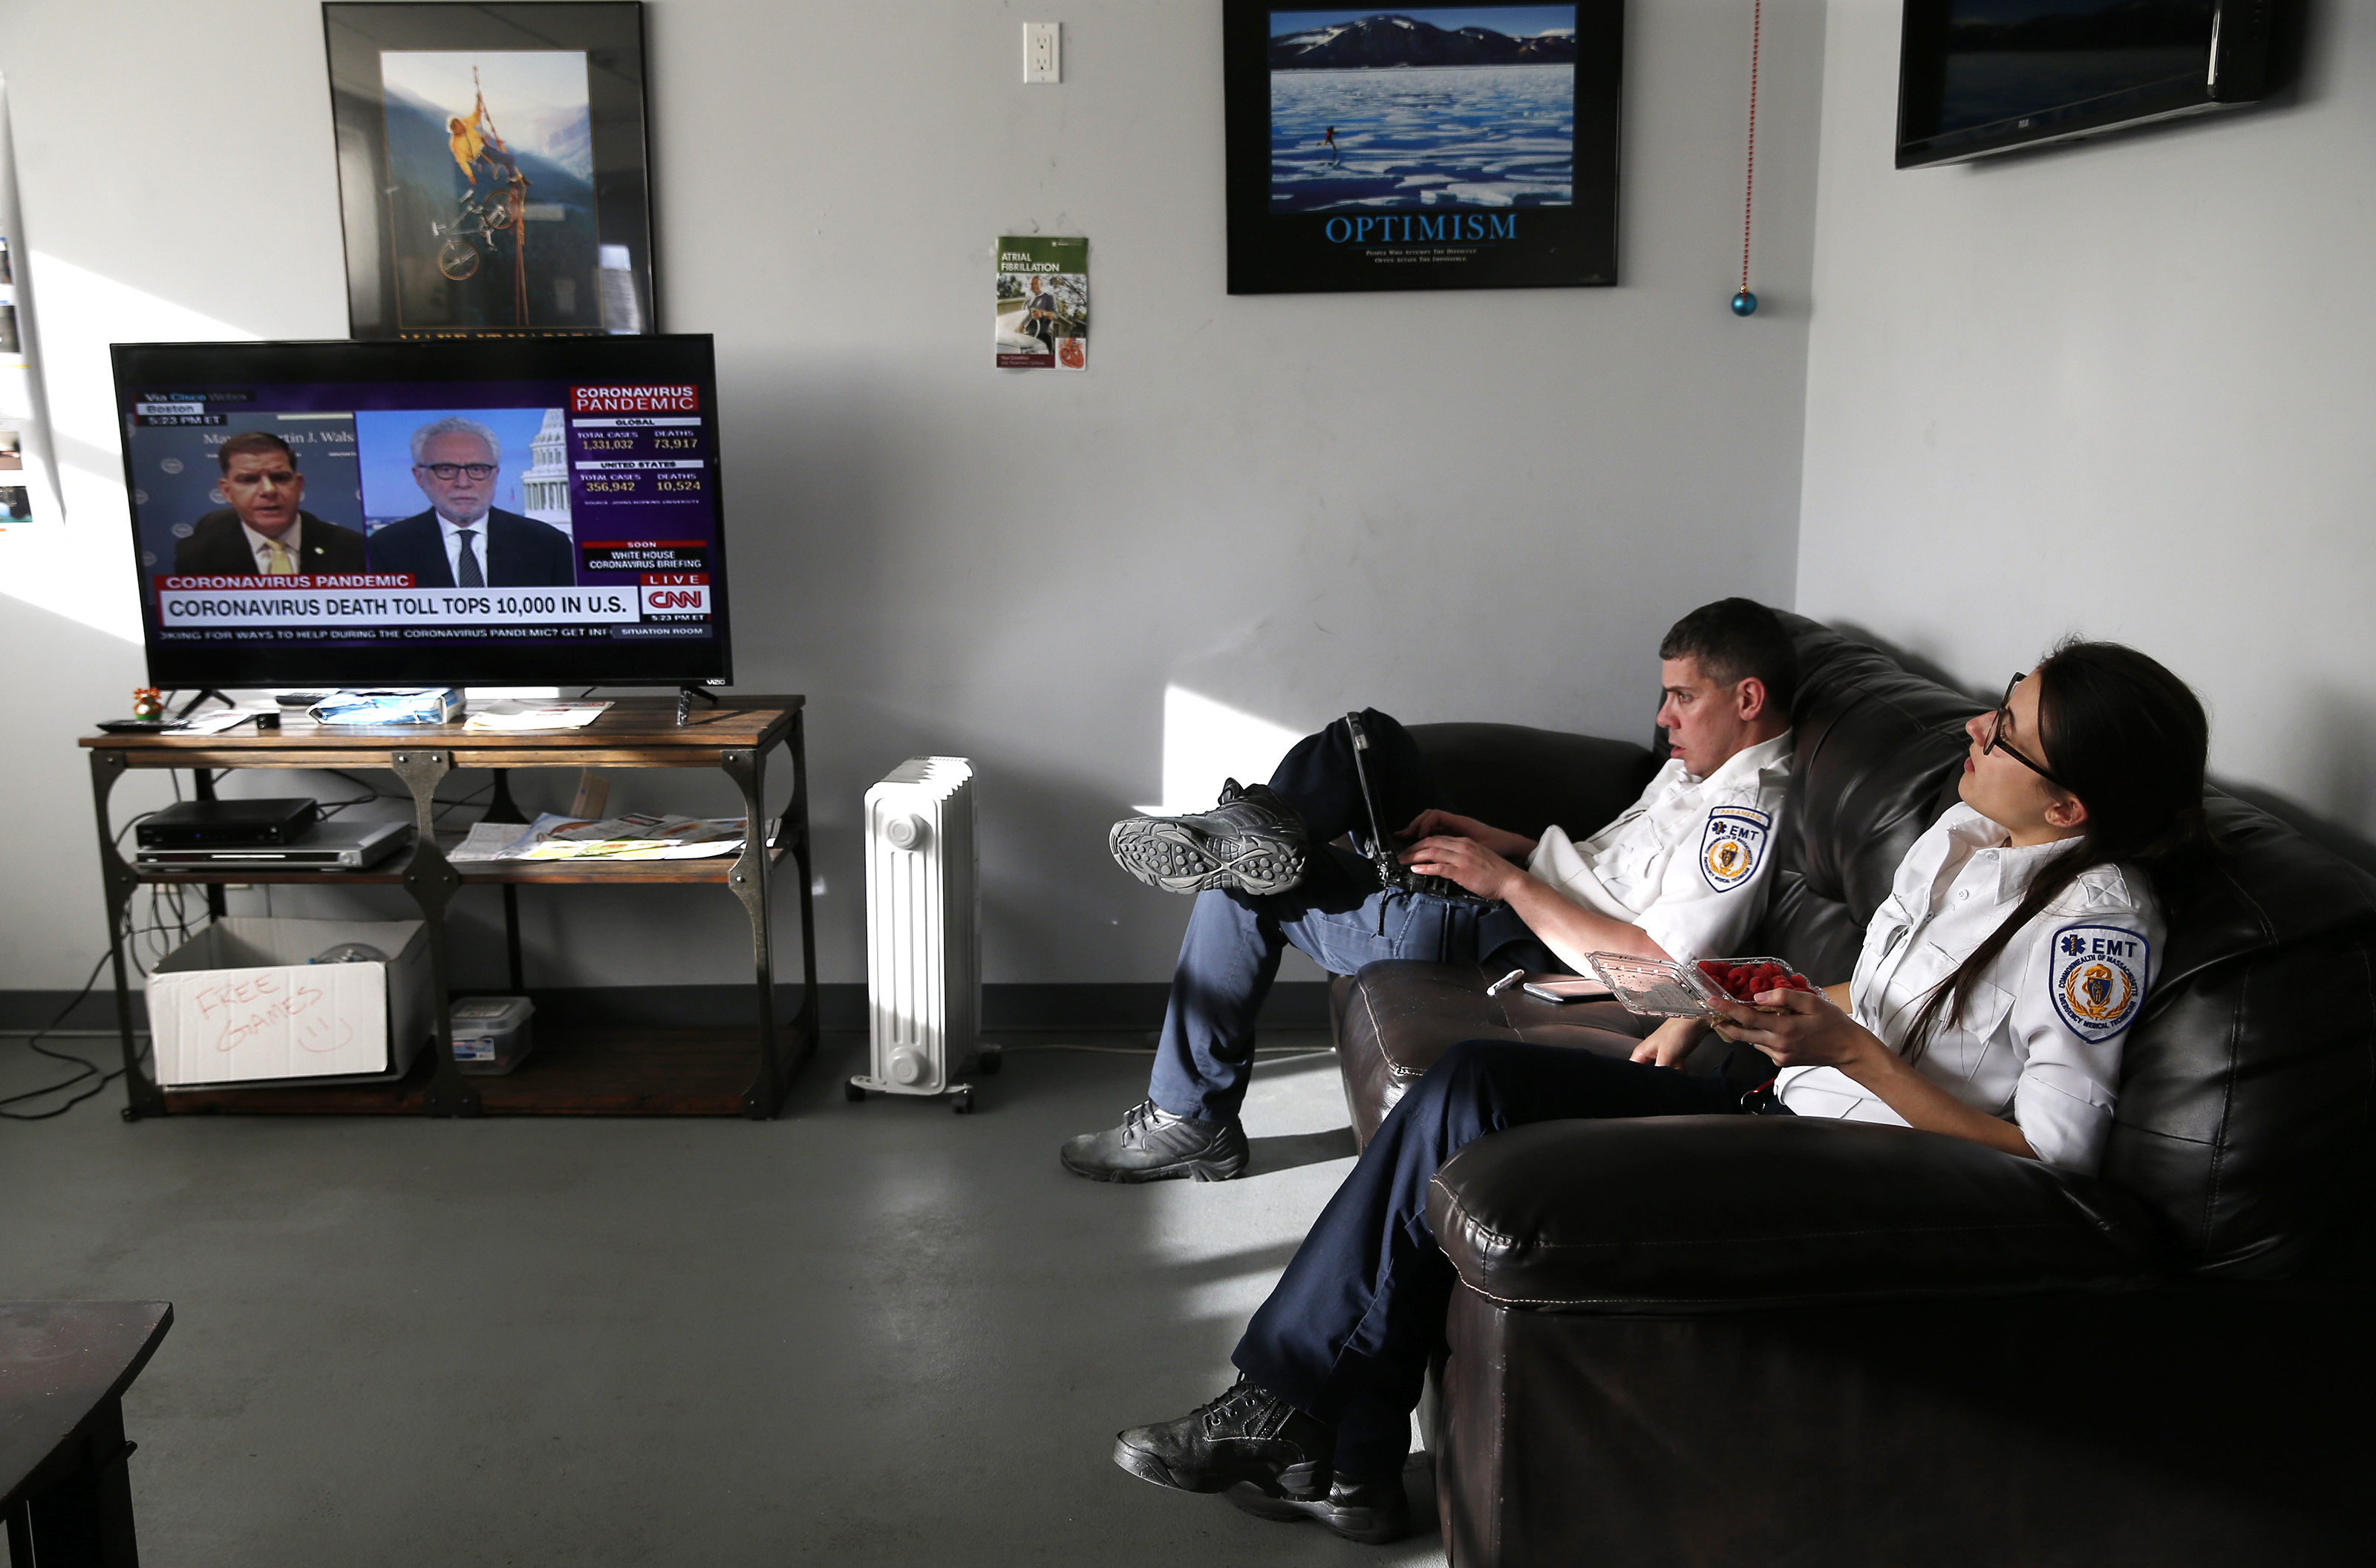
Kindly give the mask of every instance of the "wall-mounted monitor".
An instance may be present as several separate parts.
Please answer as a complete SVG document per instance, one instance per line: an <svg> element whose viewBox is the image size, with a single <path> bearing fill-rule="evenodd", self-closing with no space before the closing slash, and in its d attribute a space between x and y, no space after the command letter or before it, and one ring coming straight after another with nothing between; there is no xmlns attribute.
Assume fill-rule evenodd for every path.
<svg viewBox="0 0 2376 1568"><path fill-rule="evenodd" d="M329 687L371 684L724 684L731 678L713 349L707 335L417 341L115 345L113 354L150 680L160 688Z"/></svg>
<svg viewBox="0 0 2376 1568"><path fill-rule="evenodd" d="M2273 0L1905 0L1896 164L1899 168L1957 161L2042 143L2074 139L2126 125L2204 113L2258 101L2268 89Z"/></svg>

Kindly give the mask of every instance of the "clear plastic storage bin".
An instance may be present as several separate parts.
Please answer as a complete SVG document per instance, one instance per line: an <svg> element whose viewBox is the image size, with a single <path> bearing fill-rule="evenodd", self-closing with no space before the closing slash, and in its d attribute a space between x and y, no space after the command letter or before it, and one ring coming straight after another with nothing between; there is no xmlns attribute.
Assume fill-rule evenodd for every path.
<svg viewBox="0 0 2376 1568"><path fill-rule="evenodd" d="M500 1075L511 1072L532 1049L532 1001L521 996L481 996L457 1000L451 1009L455 1062L459 1072L473 1075Z"/></svg>
<svg viewBox="0 0 2376 1568"><path fill-rule="evenodd" d="M1697 964L1649 958L1602 951L1586 956L1594 973L1610 988L1614 997L1630 1011L1645 1016L1712 1018L1718 1016L1708 1004L1715 999L1736 1000L1701 971ZM1773 965L1793 975L1798 972L1787 961L1768 956L1746 956L1714 960L1727 968ZM1765 1012L1780 1012L1779 1008L1760 1008Z"/></svg>

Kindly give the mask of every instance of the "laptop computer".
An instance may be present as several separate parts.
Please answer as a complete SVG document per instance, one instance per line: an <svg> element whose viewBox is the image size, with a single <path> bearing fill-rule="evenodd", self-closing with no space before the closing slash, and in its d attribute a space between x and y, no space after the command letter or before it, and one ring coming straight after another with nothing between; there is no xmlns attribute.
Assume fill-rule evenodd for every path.
<svg viewBox="0 0 2376 1568"><path fill-rule="evenodd" d="M1384 827L1365 764L1365 754L1372 749L1357 711L1344 718L1352 746L1356 775L1369 825L1367 851L1384 887L1406 894L1422 894L1455 901L1479 904L1491 903L1444 877L1416 873L1398 860L1393 838Z"/></svg>

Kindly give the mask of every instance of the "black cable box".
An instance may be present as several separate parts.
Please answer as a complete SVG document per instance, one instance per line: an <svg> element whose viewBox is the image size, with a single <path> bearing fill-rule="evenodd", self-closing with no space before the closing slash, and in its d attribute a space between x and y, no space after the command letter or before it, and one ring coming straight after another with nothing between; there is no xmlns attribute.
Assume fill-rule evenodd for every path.
<svg viewBox="0 0 2376 1568"><path fill-rule="evenodd" d="M137 825L137 841L143 849L189 849L288 844L303 835L318 818L315 803L312 798L267 798L255 799L180 802L157 812Z"/></svg>

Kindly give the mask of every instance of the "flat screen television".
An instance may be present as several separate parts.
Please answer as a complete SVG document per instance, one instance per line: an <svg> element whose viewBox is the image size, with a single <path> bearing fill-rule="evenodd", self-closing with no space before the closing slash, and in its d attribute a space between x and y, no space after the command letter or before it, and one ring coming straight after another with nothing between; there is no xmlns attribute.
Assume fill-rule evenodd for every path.
<svg viewBox="0 0 2376 1568"><path fill-rule="evenodd" d="M115 345L113 354L150 683L168 689L412 685L726 684L731 677L713 346L707 335L595 338Z"/></svg>
<svg viewBox="0 0 2376 1568"><path fill-rule="evenodd" d="M2274 0L1905 0L1896 166L1903 168L1962 160L2031 145L2080 138L2120 126L2209 113L2257 101L2268 90Z"/></svg>

